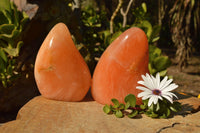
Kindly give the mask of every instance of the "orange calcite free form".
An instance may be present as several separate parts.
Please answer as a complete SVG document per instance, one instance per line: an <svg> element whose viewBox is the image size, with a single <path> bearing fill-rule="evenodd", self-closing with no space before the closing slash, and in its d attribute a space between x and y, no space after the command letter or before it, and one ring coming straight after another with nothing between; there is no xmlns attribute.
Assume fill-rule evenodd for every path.
<svg viewBox="0 0 200 133"><path fill-rule="evenodd" d="M91 77L90 72L87 65L79 52L76 48L72 40L71 35L66 25L62 23L58 23L58 24L54 26L47 36L39 50L38 54L36 58L34 74L35 74L35 78L38 88L40 92L45 98L64 101L79 101L83 99L87 93L90 87L91 83Z"/></svg>
<svg viewBox="0 0 200 133"><path fill-rule="evenodd" d="M137 82L142 79L140 75L148 73L148 58L149 60L148 51L148 41L144 31L138 28L134 27L127 30L123 33L115 40L114 40L104 52L101 57L95 69L92 82L92 88L91 90L93 98L98 102L102 104L112 104L111 101L112 98L115 98L119 100L119 102L124 103L124 98L129 94L134 94L137 99L137 104L141 104L142 100L136 97L141 91L135 88L138 86Z"/></svg>

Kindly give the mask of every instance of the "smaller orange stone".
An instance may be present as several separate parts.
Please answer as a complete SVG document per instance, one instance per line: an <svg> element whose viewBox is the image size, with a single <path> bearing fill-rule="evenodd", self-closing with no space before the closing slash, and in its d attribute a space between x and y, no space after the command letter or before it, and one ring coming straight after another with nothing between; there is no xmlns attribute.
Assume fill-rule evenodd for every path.
<svg viewBox="0 0 200 133"><path fill-rule="evenodd" d="M35 78L38 88L41 94L46 98L57 100L66 101L79 101L83 99L87 93L90 87L91 83L91 77L90 72L87 65L79 52L75 46L72 40L71 35L66 25L62 23L58 23L60 24L55 25L49 33L40 48L36 58L35 65L35 71L34 69Z"/></svg>

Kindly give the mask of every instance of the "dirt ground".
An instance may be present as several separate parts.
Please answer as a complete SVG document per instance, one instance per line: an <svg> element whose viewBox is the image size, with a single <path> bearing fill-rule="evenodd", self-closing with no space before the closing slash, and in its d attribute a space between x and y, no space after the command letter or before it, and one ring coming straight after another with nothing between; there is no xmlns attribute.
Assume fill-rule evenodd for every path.
<svg viewBox="0 0 200 133"><path fill-rule="evenodd" d="M179 85L179 87L175 90L178 92L185 93L189 95L195 96L195 97L199 95L200 93L200 56L194 56L190 58L188 66L181 71L183 72L180 72L176 64L172 63L172 64L168 69L168 75L169 75L173 76L174 82L175 83ZM173 60L172 58L172 62L174 62Z"/></svg>

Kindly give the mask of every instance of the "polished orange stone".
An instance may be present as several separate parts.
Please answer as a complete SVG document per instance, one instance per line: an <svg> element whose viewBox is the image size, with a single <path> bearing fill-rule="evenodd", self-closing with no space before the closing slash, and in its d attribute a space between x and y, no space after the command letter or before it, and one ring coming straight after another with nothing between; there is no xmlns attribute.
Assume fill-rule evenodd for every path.
<svg viewBox="0 0 200 133"><path fill-rule="evenodd" d="M148 51L148 41L144 31L138 28L134 27L127 30L123 33L115 40L114 40L104 52L101 57L96 67L93 75L92 86L91 92L94 99L98 102L102 104L111 104L111 99L114 98L118 99L120 102L124 103L125 96L129 94L133 94L137 97L137 94L142 92L135 87L138 86L137 81L141 80L141 75L148 73L148 58L149 60ZM141 104L143 100L137 98L137 104Z"/></svg>
<svg viewBox="0 0 200 133"><path fill-rule="evenodd" d="M43 96L49 99L59 100L66 101L79 101L83 99L87 93L90 87L91 83L91 77L90 72L87 65L79 52L76 48L72 40L71 35L66 25L62 23L58 23L58 24L54 26L47 36L40 48L36 58L34 74L35 74L35 79L39 90L42 95Z"/></svg>

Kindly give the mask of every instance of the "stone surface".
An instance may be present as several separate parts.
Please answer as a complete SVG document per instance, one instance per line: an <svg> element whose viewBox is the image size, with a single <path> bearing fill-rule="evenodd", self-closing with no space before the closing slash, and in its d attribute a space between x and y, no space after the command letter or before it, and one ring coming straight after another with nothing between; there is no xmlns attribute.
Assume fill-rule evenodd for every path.
<svg viewBox="0 0 200 133"><path fill-rule="evenodd" d="M91 77L89 69L83 58L75 46L71 37L71 35L66 25L62 23L57 23L52 29L47 36L40 48L36 58L34 72L37 85L40 92L44 97L51 99L65 101L79 101L83 99L87 93L91 85Z"/></svg>
<svg viewBox="0 0 200 133"><path fill-rule="evenodd" d="M0 128L0 133L63 133L99 133L138 133L142 132L153 133L162 133L171 132L175 133L188 132L200 132L200 111L193 114L181 115L177 115L172 118L166 119L153 119L146 116L142 115L134 119L126 118L128 117L121 118L117 118L113 115L107 115L102 111L103 105L89 99L82 102L66 102L50 100L46 99L41 96L34 98L23 107L20 110L17 117L17 120L13 121L3 124ZM194 97L193 100L196 104L200 105L200 100ZM186 110L190 110L187 105ZM182 104L187 101L186 99ZM193 105L188 106L192 107Z"/></svg>
<svg viewBox="0 0 200 133"><path fill-rule="evenodd" d="M91 91L94 99L98 102L104 104L111 104L111 100L109 99L116 98L122 103L124 102L124 97L130 93L136 95L142 91L137 89L136 90L137 82L142 79L141 76L149 72L148 69L148 61L149 57L148 52L148 41L144 31L138 28L134 27L127 30L121 34L118 38L114 40L104 52L101 57L95 69L93 77L92 87ZM137 104L141 104L142 100L137 98Z"/></svg>

